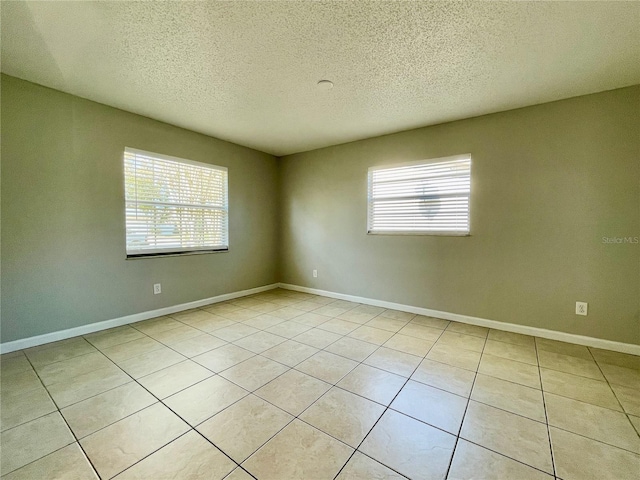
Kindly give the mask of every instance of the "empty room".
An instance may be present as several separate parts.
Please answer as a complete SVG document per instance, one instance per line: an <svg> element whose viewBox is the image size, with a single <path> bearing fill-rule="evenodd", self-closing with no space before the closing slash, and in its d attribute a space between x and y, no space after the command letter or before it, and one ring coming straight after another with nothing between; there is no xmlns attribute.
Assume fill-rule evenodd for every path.
<svg viewBox="0 0 640 480"><path fill-rule="evenodd" d="M240 480L638 480L640 476L640 2L412 1L11 1L1 1L0 476L3 480L177 479Z"/></svg>

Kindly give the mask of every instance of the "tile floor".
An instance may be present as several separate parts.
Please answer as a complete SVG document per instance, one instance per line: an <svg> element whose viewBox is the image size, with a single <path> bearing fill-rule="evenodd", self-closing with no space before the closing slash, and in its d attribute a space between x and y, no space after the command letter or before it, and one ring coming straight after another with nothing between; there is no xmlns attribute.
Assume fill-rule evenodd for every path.
<svg viewBox="0 0 640 480"><path fill-rule="evenodd" d="M1 474L3 479L247 479L510 479L639 479L640 469L640 357L525 336L286 290L276 290L1 356Z"/></svg>

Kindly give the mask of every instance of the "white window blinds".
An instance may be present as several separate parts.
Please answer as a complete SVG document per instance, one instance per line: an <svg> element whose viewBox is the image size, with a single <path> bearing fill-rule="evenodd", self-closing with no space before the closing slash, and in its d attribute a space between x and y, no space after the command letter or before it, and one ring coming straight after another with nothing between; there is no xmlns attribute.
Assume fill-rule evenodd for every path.
<svg viewBox="0 0 640 480"><path fill-rule="evenodd" d="M412 234L469 235L469 208L471 155L458 156L386 167L370 167L368 173L368 232L375 234Z"/></svg>
<svg viewBox="0 0 640 480"><path fill-rule="evenodd" d="M124 158L126 217L126 248L128 257L132 257L202 251L228 250L228 189L227 168L126 148Z"/></svg>

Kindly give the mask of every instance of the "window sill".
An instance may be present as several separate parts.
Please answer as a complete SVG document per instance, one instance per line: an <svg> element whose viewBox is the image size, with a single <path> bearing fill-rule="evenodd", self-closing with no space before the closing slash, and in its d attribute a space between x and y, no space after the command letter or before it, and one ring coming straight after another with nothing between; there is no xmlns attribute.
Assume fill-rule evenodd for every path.
<svg viewBox="0 0 640 480"><path fill-rule="evenodd" d="M368 231L366 235L375 235L398 236L438 236L461 237L467 237L471 236L470 232L421 232L407 231L395 232L397 231L389 232L376 232Z"/></svg>
<svg viewBox="0 0 640 480"><path fill-rule="evenodd" d="M225 249L213 250L203 250L189 251L175 252L157 253L135 254L126 256L126 260L134 260L154 258L160 258L182 256L199 255L221 253L225 253L229 252L229 248Z"/></svg>

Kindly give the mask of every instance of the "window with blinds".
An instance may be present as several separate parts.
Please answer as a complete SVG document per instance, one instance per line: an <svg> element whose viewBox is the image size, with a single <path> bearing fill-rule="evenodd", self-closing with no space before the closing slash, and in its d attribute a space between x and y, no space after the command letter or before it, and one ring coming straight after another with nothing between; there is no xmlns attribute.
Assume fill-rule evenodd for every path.
<svg viewBox="0 0 640 480"><path fill-rule="evenodd" d="M125 199L126 207L126 257L138 257L185 253L199 253L228 250L228 175L227 168L126 148L124 154Z"/></svg>
<svg viewBox="0 0 640 480"><path fill-rule="evenodd" d="M469 235L469 207L471 159L470 155L457 156L383 167L370 167L368 173L368 232L372 234L420 234L443 235Z"/></svg>

